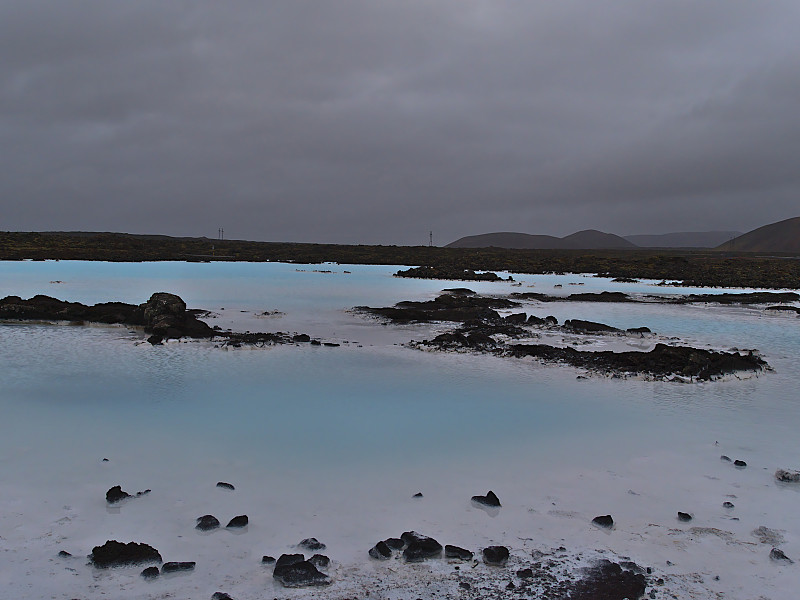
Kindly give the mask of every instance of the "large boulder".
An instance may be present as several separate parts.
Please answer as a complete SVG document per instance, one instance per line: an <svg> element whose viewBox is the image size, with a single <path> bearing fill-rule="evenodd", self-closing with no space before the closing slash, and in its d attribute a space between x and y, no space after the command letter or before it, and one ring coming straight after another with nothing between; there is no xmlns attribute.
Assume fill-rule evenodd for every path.
<svg viewBox="0 0 800 600"><path fill-rule="evenodd" d="M147 302L139 306L145 331L164 338L193 337L197 338L212 337L216 334L213 329L187 311L185 302L177 295L165 292L158 292L153 294Z"/></svg>
<svg viewBox="0 0 800 600"><path fill-rule="evenodd" d="M301 587L326 585L330 584L330 578L326 575L318 570L315 565L310 562L303 559L303 555L283 555L278 559L273 573L273 577L286 587ZM299 556L300 560L296 560Z"/></svg>

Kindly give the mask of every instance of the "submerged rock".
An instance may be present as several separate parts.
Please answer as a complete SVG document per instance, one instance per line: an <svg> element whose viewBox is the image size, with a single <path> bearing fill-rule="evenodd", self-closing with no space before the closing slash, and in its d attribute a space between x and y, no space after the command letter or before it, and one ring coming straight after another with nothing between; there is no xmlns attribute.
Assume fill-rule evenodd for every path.
<svg viewBox="0 0 800 600"><path fill-rule="evenodd" d="M274 557L267 555L263 555L262 558L261 563L264 564L272 564L276 562L276 560Z"/></svg>
<svg viewBox="0 0 800 600"><path fill-rule="evenodd" d="M503 546L490 546L483 549L483 560L485 564L493 566L504 566L508 560L509 556L509 551L507 547Z"/></svg>
<svg viewBox="0 0 800 600"><path fill-rule="evenodd" d="M126 543L122 543L115 540L108 540L104 545L94 547L89 558L93 565L97 567L103 568L134 565L149 562L162 562L162 557L156 549L146 544L133 542Z"/></svg>
<svg viewBox="0 0 800 600"><path fill-rule="evenodd" d="M221 482L217 482L216 487L229 490L231 491L235 490L235 486L229 483L220 481Z"/></svg>
<svg viewBox="0 0 800 600"><path fill-rule="evenodd" d="M403 552L403 556L406 562L419 562L429 558L440 558L443 549L442 545L436 540L430 537L422 535L413 531L402 533L401 538L406 544L406 548Z"/></svg>
<svg viewBox="0 0 800 600"><path fill-rule="evenodd" d="M734 462L734 466L741 468L743 468L747 467L747 463L745 461L736 459Z"/></svg>
<svg viewBox="0 0 800 600"><path fill-rule="evenodd" d="M472 496L471 500L476 503L486 506L491 507L501 507L501 504L498 498L494 492L490 490L485 496L475 495L477 496Z"/></svg>
<svg viewBox="0 0 800 600"><path fill-rule="evenodd" d="M591 333L612 333L619 332L622 330L602 323L575 319L570 320L566 320L564 324L564 328L573 330L578 332Z"/></svg>
<svg viewBox="0 0 800 600"><path fill-rule="evenodd" d="M228 594L223 592L217 591L219 592L216 592L212 595L211 600L235 600Z"/></svg>
<svg viewBox="0 0 800 600"><path fill-rule="evenodd" d="M782 469L778 469L775 474L775 478L779 481L784 482L789 482L791 483L800 482L800 472L791 470Z"/></svg>
<svg viewBox="0 0 800 600"><path fill-rule="evenodd" d="M692 515L688 513L678 511L677 516L678 520L684 522L688 522L692 520Z"/></svg>
<svg viewBox="0 0 800 600"><path fill-rule="evenodd" d="M789 564L793 564L795 562L787 556L783 551L777 548L772 548L769 555L771 560L778 562L785 562Z"/></svg>

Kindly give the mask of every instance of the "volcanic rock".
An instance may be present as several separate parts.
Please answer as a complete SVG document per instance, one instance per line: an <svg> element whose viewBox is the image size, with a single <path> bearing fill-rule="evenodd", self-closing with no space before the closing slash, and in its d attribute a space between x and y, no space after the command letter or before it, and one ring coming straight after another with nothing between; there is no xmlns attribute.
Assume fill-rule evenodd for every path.
<svg viewBox="0 0 800 600"><path fill-rule="evenodd" d="M110 504L114 504L120 502L125 499L132 497L130 494L122 490L121 486L117 485L109 489L106 494L106 501Z"/></svg>
<svg viewBox="0 0 800 600"><path fill-rule="evenodd" d="M327 547L325 544L320 542L315 538L307 538L298 543L298 546L306 549L312 551L323 550Z"/></svg>
<svg viewBox="0 0 800 600"><path fill-rule="evenodd" d="M220 527L220 523L218 519L212 515L204 515L196 519L197 524L195 528L202 531L207 531L215 529Z"/></svg>
<svg viewBox="0 0 800 600"><path fill-rule="evenodd" d="M479 504L490 507L501 507L500 501L496 495L493 491L489 491L485 496L476 495L471 498L472 501Z"/></svg>
<svg viewBox="0 0 800 600"><path fill-rule="evenodd" d="M193 570L196 564L194 561L189 562L168 562L163 564L162 569L162 573L167 573Z"/></svg>
<svg viewBox="0 0 800 600"><path fill-rule="evenodd" d="M470 551L456 546L450 545L445 545L445 558L452 559L456 559L464 561L472 560L474 554Z"/></svg>
<svg viewBox="0 0 800 600"><path fill-rule="evenodd" d="M507 547L503 546L490 546L483 549L483 560L487 565L496 566L505 566L506 563L509 557L509 551Z"/></svg>
<svg viewBox="0 0 800 600"><path fill-rule="evenodd" d="M615 525L613 519L611 515L604 515L595 517L592 521L593 524L604 528L611 528Z"/></svg>
<svg viewBox="0 0 800 600"><path fill-rule="evenodd" d="M247 526L249 522L248 515L239 515L230 520L226 527L229 528L242 528Z"/></svg>
<svg viewBox="0 0 800 600"><path fill-rule="evenodd" d="M115 540L108 540L104 545L94 547L90 556L90 560L94 566L102 568L133 565L149 562L162 562L162 557L156 549L146 544L131 542L127 543L122 543Z"/></svg>
<svg viewBox="0 0 800 600"><path fill-rule="evenodd" d="M433 538L425 536L413 531L402 533L401 538L406 544L406 548L403 552L403 556L406 562L419 562L429 558L440 558L443 548L441 544Z"/></svg>
<svg viewBox="0 0 800 600"><path fill-rule="evenodd" d="M157 578L160 574L159 567L151 566L144 569L140 574L143 578L148 580Z"/></svg>
<svg viewBox="0 0 800 600"><path fill-rule="evenodd" d="M384 560L389 559L392 555L392 550L384 541L379 541L375 546L368 551L369 556L375 559L380 560Z"/></svg>

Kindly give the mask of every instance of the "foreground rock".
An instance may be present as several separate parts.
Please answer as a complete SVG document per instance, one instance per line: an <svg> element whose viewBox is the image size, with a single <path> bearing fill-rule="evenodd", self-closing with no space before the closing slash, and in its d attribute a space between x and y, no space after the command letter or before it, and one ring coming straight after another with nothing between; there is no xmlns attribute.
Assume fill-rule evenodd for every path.
<svg viewBox="0 0 800 600"><path fill-rule="evenodd" d="M422 535L413 531L402 533L401 538L406 545L403 556L406 562L420 562L429 558L437 558L441 557L443 547L438 541L430 537Z"/></svg>
<svg viewBox="0 0 800 600"><path fill-rule="evenodd" d="M197 518L195 528L201 531L209 531L220 527L220 521L214 516L209 514Z"/></svg>
<svg viewBox="0 0 800 600"><path fill-rule="evenodd" d="M647 581L644 575L632 569L623 569L621 565L607 560L588 570L586 577L570 586L568 598L572 600L637 600L643 597L646 589Z"/></svg>
<svg viewBox="0 0 800 600"><path fill-rule="evenodd" d="M305 560L302 554L297 554L293 555L283 555L278 559L273 573L273 577L286 587L292 588L314 586L321 586L330 584L330 577L319 571L315 565L310 562Z"/></svg>
<svg viewBox="0 0 800 600"><path fill-rule="evenodd" d="M464 561L468 561L472 560L473 556L472 552L463 548L451 545L445 545L445 557L449 559L455 559Z"/></svg>
<svg viewBox="0 0 800 600"><path fill-rule="evenodd" d="M483 559L485 564L492 566L505 566L509 557L509 551L507 547L503 546L490 546L483 549Z"/></svg>
<svg viewBox="0 0 800 600"><path fill-rule="evenodd" d="M601 516L598 516L593 519L592 522L594 525L608 529L613 528L614 524L613 519L611 515L605 515Z"/></svg>
<svg viewBox="0 0 800 600"><path fill-rule="evenodd" d="M104 545L94 547L90 556L90 560L94 566L102 568L136 565L149 562L153 562L162 563L162 557L156 549L146 544L132 542L126 543L122 543L115 540L108 540Z"/></svg>
<svg viewBox="0 0 800 600"><path fill-rule="evenodd" d="M194 570L196 563L193 561L189 561L185 562L168 562L163 564L161 571L163 573L167 573L187 571Z"/></svg>

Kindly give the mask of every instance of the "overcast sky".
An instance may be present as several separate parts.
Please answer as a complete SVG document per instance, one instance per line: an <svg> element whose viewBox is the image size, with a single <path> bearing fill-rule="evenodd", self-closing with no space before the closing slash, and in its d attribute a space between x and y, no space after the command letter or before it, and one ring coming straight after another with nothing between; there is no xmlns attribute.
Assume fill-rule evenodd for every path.
<svg viewBox="0 0 800 600"><path fill-rule="evenodd" d="M349 0L221 1L0 0L0 230L89 230L215 237L220 226L229 239L404 244L427 243L430 229L438 245L478 232L505 231L563 235L589 227L620 234L721 229L744 230L800 214L800 3L796 0L642 0Z"/></svg>

